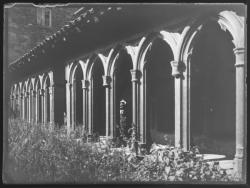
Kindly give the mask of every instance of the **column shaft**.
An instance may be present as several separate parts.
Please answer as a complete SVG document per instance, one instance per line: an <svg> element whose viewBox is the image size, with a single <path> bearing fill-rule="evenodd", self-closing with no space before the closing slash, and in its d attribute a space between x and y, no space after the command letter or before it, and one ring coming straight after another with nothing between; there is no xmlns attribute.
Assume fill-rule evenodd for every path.
<svg viewBox="0 0 250 188"><path fill-rule="evenodd" d="M40 94L38 90L37 92L35 100L35 105L36 103L35 107L36 105L35 112L35 122L38 123L39 123L39 96Z"/></svg>
<svg viewBox="0 0 250 188"><path fill-rule="evenodd" d="M106 116L106 137L108 138L110 135L110 130L111 124L109 123L111 123L110 119L111 121L110 106L110 95L111 81L111 77L109 76L103 76L103 86L105 87L106 99L106 114L105 112Z"/></svg>
<svg viewBox="0 0 250 188"><path fill-rule="evenodd" d="M44 110L43 117L43 121L46 125L47 121L47 89L44 89L44 95L43 100L44 98L43 103L43 112Z"/></svg>
<svg viewBox="0 0 250 188"><path fill-rule="evenodd" d="M54 86L52 86L49 88L50 102L50 123L53 124L54 124L54 88L55 90Z"/></svg>
<svg viewBox="0 0 250 188"><path fill-rule="evenodd" d="M132 116L132 123L136 125L137 129L137 136L141 142L146 143L143 141L146 141L146 138L144 138L144 125L140 125L139 118L138 119L139 114L138 99L138 85L141 74L142 73L138 70L131 70L132 82ZM143 110L142 108L141 110Z"/></svg>
<svg viewBox="0 0 250 188"><path fill-rule="evenodd" d="M236 172L239 176L240 177L245 177L246 165L246 160L245 156L246 152L245 141L246 143L245 135L246 137L245 116L245 80L244 59L244 48L236 48L234 50L236 58L236 65L235 63L236 69L236 151L234 163Z"/></svg>
<svg viewBox="0 0 250 188"><path fill-rule="evenodd" d="M83 97L83 124L84 132L87 128L88 130L88 93L89 81L85 80L82 80Z"/></svg>
<svg viewBox="0 0 250 188"><path fill-rule="evenodd" d="M66 83L66 108L67 124L67 134L69 135L71 128L71 110L70 112L71 106L71 95L70 97L71 93L71 83L67 82L69 83Z"/></svg>

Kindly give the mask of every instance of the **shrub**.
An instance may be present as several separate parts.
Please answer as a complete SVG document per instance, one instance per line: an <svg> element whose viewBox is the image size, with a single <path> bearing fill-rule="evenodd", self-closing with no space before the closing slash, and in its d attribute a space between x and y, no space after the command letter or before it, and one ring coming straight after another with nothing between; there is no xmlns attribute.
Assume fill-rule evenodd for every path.
<svg viewBox="0 0 250 188"><path fill-rule="evenodd" d="M12 179L12 183L78 183L125 182L131 181L136 182L165 181L217 181L230 181L231 176L226 174L226 172L220 169L217 163L211 164L206 163L200 158L196 156L197 148L188 151L184 151L180 148L174 148L167 146L158 146L153 144L149 154L143 157L137 156L134 148L131 143L137 142L135 137L132 136L130 142L127 147L117 148L113 148L113 143L111 142L105 144L100 142L94 143L86 143L87 134L81 128L77 128L68 138L65 127L51 131L50 125L32 124L19 120L9 120L9 156L11 164L8 172ZM80 139L80 142L75 140Z"/></svg>

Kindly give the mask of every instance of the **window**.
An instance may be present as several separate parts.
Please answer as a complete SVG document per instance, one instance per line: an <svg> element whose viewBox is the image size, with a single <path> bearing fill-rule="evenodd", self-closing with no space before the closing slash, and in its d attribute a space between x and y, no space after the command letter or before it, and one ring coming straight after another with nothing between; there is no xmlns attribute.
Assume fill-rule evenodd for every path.
<svg viewBox="0 0 250 188"><path fill-rule="evenodd" d="M51 10L47 8L37 8L37 24L48 27L51 27L52 25L52 21Z"/></svg>

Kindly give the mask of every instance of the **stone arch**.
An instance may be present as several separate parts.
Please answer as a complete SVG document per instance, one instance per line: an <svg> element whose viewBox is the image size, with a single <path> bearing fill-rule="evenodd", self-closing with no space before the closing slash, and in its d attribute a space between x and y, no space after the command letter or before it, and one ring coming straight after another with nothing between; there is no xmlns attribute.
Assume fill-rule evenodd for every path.
<svg viewBox="0 0 250 188"><path fill-rule="evenodd" d="M72 120L75 126L82 126L84 121L83 114L83 97L82 82L84 78L84 72L83 68L82 61L78 60L72 65L70 83L72 83L72 110L74 111L74 115Z"/></svg>
<svg viewBox="0 0 250 188"><path fill-rule="evenodd" d="M112 78L116 65L116 60L119 56L119 55L122 50L126 50L124 46L120 44L119 43L116 47L112 48L109 54L108 60L107 71L106 75L109 76L111 76Z"/></svg>
<svg viewBox="0 0 250 188"><path fill-rule="evenodd" d="M31 89L32 91L34 87L33 85L32 78L28 78L27 83L27 88L30 93Z"/></svg>
<svg viewBox="0 0 250 188"><path fill-rule="evenodd" d="M171 49L173 54L174 54L174 59L177 55L176 52L178 47L180 38L180 34L178 33L174 33L163 30L162 30L158 32L154 32L149 34L145 37L143 37L140 41L138 54L136 62L137 63L135 67L137 68L135 69L142 71L144 67L144 66L147 62L145 57L146 55L151 49L153 42L157 39L159 39L163 41L168 45L169 45Z"/></svg>
<svg viewBox="0 0 250 188"><path fill-rule="evenodd" d="M244 42L245 40L244 35L245 31L244 18L237 16L236 12L230 11L223 11L221 12L215 12L201 15L199 18L192 18L194 19L193 23L189 26L188 26L183 30L182 35L183 35L179 52L178 57L178 61L186 61L188 57L192 52L192 47L194 44L196 36L202 28L204 24L210 20L213 20L217 22L225 32L227 29L231 35L233 39L232 41L235 46L235 48L244 48Z"/></svg>
<svg viewBox="0 0 250 188"><path fill-rule="evenodd" d="M97 60L100 60L102 66L105 71L104 61L103 63L103 61L100 57L99 55L95 54L94 54L90 56L87 61L86 65L85 74L86 80L90 80L92 76L93 65L95 64Z"/></svg>
<svg viewBox="0 0 250 188"><path fill-rule="evenodd" d="M105 136L105 89L103 85L103 81L102 77L104 76L105 72L105 65L104 67L105 62L103 62L101 58L96 53L89 58L87 62L85 72L86 70L86 75L85 79L89 82L89 89L87 90L88 119L88 129L90 134L97 133L102 136Z"/></svg>
<svg viewBox="0 0 250 188"><path fill-rule="evenodd" d="M41 82L40 75L36 75L38 76L35 76L34 81L34 88L36 92L35 105L35 119L36 123L40 122L40 124L43 120L43 115L42 117L43 111L43 103L42 105L43 101L42 90L42 86Z"/></svg>
<svg viewBox="0 0 250 188"><path fill-rule="evenodd" d="M202 28L208 23L212 21L220 26L222 30L227 31L231 37L232 41L232 54L234 51L235 59L235 79L234 83L236 83L235 88L236 114L235 112L236 126L236 145L235 164L235 169L238 173L242 175L244 166L245 142L245 135L239 130L246 130L245 121L245 115L246 111L245 102L246 93L245 88L245 74L244 65L246 64L244 51L245 49L245 18L238 16L235 12L231 11L223 11L219 12L217 11L211 13L205 14L194 20L193 23L185 28L182 34L183 36L178 57L178 62L184 63L185 67L183 71L183 75L182 86L183 88L181 96L187 96L182 99L182 117L185 117L180 121L182 121L184 130L181 130L184 134L182 141L184 145L184 147L188 148L190 144L190 113L189 115L190 107L190 66L190 62L195 44Z"/></svg>
<svg viewBox="0 0 250 188"><path fill-rule="evenodd" d="M111 122L110 129L111 137L117 136L118 132L117 126L124 126L124 132L126 136L131 136L128 134L128 130L132 125L132 91L131 72L130 72L133 68L133 61L131 57L126 48L122 45L117 45L113 50L109 58L109 66L107 70L107 75L111 77L110 94L110 104L108 104L110 107L110 114L112 114L110 118ZM123 107L123 114L120 113L120 104L122 100L125 104ZM122 121L125 120L125 116L127 121Z"/></svg>
<svg viewBox="0 0 250 188"><path fill-rule="evenodd" d="M162 32L157 35L150 40L144 49L144 51L141 51L141 59L139 59L139 69L142 74L141 83L139 87L140 99L140 119L141 125L140 125L142 140L142 142L147 144L149 147L152 142L163 144L173 144L174 126L175 121L174 114L175 107L174 104L174 79L171 75L171 65L170 63L175 57L173 49L177 48L177 42L169 44L169 38L165 38L168 36L167 32ZM168 140L166 141L165 137L167 137ZM168 108L166 109L166 105ZM179 36L178 34L175 35ZM160 86L158 85L163 84Z"/></svg>

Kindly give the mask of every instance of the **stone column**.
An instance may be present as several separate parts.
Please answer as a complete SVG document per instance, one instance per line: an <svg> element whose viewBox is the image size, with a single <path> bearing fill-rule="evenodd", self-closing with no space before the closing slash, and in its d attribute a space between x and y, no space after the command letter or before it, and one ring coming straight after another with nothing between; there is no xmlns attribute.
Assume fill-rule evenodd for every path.
<svg viewBox="0 0 250 188"><path fill-rule="evenodd" d="M25 93L20 94L22 95L22 119L25 120Z"/></svg>
<svg viewBox="0 0 250 188"><path fill-rule="evenodd" d="M70 112L71 106L71 90L72 84L68 82L66 84L66 108L67 124L67 134L68 136L71 130L71 110Z"/></svg>
<svg viewBox="0 0 250 188"><path fill-rule="evenodd" d="M234 51L236 59L235 68L236 66L236 152L234 162L234 168L237 173L240 177L245 177L246 165L246 157L245 159L246 151L246 141L245 137L246 137L245 116L245 70L244 63L245 49L243 48L235 48Z"/></svg>
<svg viewBox="0 0 250 188"><path fill-rule="evenodd" d="M19 98L17 94L15 96L15 109L16 117L20 117L18 116L19 110Z"/></svg>
<svg viewBox="0 0 250 188"><path fill-rule="evenodd" d="M30 122L31 122L31 96L30 92L25 93L27 94L27 121Z"/></svg>
<svg viewBox="0 0 250 188"><path fill-rule="evenodd" d="M23 95L21 92L19 96L20 104L20 118L23 118Z"/></svg>
<svg viewBox="0 0 250 188"><path fill-rule="evenodd" d="M45 93L44 89L40 89L41 103L41 123L45 123L44 118L44 110L45 112L44 107L44 93Z"/></svg>
<svg viewBox="0 0 250 188"><path fill-rule="evenodd" d="M74 79L72 84L71 91L71 125L72 127L70 128L75 129L76 123L76 116L75 112L76 106L76 96L75 98L76 94L76 82Z"/></svg>
<svg viewBox="0 0 250 188"><path fill-rule="evenodd" d="M106 137L107 139L110 135L112 131L113 133L113 129L111 132L110 128L111 130L111 115L110 106L111 108L110 102L111 86L111 80L112 80L110 76L103 76L103 86L105 87L106 97Z"/></svg>
<svg viewBox="0 0 250 188"><path fill-rule="evenodd" d="M186 92L188 88L183 88L183 77L181 67L181 63L177 61L172 61L170 62L172 69L172 75L175 79L175 146L178 147L182 147L186 150L188 150L190 145L189 140L189 124L185 121L187 121L187 111L187 106L185 106L185 105L187 101L187 95L185 95ZM184 87L187 87L187 83L186 86ZM182 117L185 116L186 118ZM186 73L185 76L187 75ZM186 80L187 82L187 77Z"/></svg>
<svg viewBox="0 0 250 188"><path fill-rule="evenodd" d="M90 136L90 138L93 134L93 79L91 79L90 82L90 87L88 93L88 133Z"/></svg>
<svg viewBox="0 0 250 188"><path fill-rule="evenodd" d="M50 109L49 107L50 111L50 124L54 124L54 86L52 86L47 89L49 89L50 101Z"/></svg>
<svg viewBox="0 0 250 188"><path fill-rule="evenodd" d="M43 113L44 111L43 116L43 123L46 124L47 122L47 89L48 88L44 89L43 104Z"/></svg>
<svg viewBox="0 0 250 188"><path fill-rule="evenodd" d="M132 84L132 118L132 123L136 125L137 129L137 131L135 131L139 134L137 136L141 142L145 143L146 140L144 132L143 125L140 126L139 120L138 115L139 117L139 112L138 95L138 91L139 81L141 76L141 72L138 70L130 70L131 72L132 80L131 78Z"/></svg>
<svg viewBox="0 0 250 188"><path fill-rule="evenodd" d="M38 123L39 123L39 98L40 94L38 89L35 99L35 122Z"/></svg>
<svg viewBox="0 0 250 188"><path fill-rule="evenodd" d="M83 127L84 125L83 129L85 130L88 129L88 95L89 81L87 80L82 80L83 97Z"/></svg>
<svg viewBox="0 0 250 188"><path fill-rule="evenodd" d="M37 122L35 121L36 117L36 102L35 104L36 100L36 92L34 89L32 92L32 99L31 97L32 103L32 122Z"/></svg>

